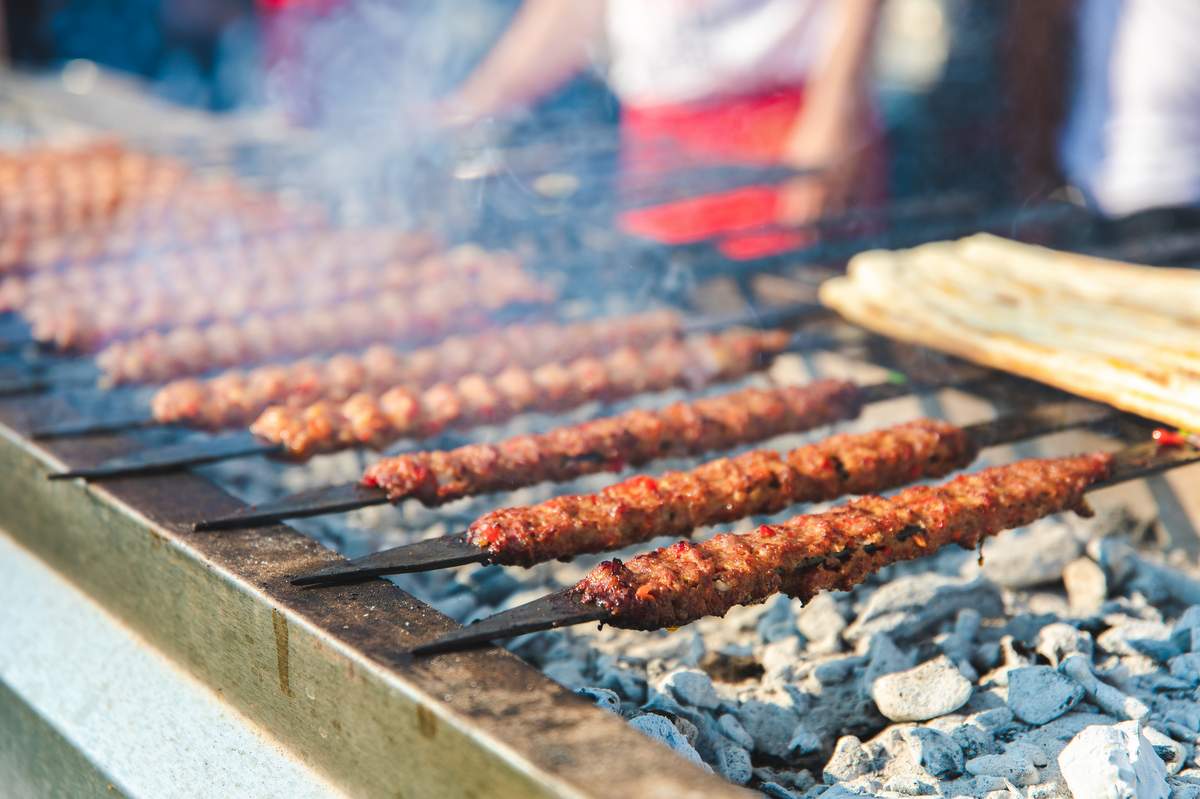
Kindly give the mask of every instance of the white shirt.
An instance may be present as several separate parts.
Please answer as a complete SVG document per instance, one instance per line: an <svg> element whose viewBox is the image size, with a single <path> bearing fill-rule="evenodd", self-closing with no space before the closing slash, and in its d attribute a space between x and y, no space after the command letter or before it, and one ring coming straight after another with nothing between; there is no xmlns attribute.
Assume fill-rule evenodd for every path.
<svg viewBox="0 0 1200 799"><path fill-rule="evenodd" d="M626 103L642 106L689 102L713 97L730 96L800 84L824 58L823 48L831 20L832 0L608 0L607 25L611 62L609 80L615 92Z"/></svg>
<svg viewBox="0 0 1200 799"><path fill-rule="evenodd" d="M1079 40L1075 94L1060 150L1066 174L1101 211L1114 216L1154 207L1200 203L1200 0L1083 0L1078 19Z"/></svg>

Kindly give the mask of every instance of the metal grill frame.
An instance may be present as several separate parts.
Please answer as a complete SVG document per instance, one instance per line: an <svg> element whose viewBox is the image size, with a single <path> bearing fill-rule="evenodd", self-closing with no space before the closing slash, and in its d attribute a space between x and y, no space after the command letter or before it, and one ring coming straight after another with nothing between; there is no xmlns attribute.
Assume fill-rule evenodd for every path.
<svg viewBox="0 0 1200 799"><path fill-rule="evenodd" d="M92 485L46 481L48 471L129 451L133 441L119 437L36 445L23 435L48 404L25 400L0 407L0 529L82 589L170 659L212 689L297 757L353 796L580 796L715 797L744 795L742 791L650 742L614 715L594 707L503 650L493 649L417 661L403 653L411 643L452 628L453 622L384 580L335 590L307 591L289 585L287 576L334 561L336 554L286 526L222 533L192 533L178 520L198 511L228 511L241 503L199 476L181 474Z"/></svg>

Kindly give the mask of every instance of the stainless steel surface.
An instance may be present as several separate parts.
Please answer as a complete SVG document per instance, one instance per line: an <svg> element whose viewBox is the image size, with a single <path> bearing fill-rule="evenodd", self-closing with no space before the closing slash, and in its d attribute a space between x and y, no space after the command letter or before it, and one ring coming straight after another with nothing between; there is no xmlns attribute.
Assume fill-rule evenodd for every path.
<svg viewBox="0 0 1200 799"><path fill-rule="evenodd" d="M6 578L0 582L0 625L6 645L0 649L0 728L0 771L18 778L7 782L3 794L10 799L55 796L186 796L190 797L271 796L317 799L342 795L260 730L249 724L214 691L187 676L56 572L0 530L0 558Z"/></svg>

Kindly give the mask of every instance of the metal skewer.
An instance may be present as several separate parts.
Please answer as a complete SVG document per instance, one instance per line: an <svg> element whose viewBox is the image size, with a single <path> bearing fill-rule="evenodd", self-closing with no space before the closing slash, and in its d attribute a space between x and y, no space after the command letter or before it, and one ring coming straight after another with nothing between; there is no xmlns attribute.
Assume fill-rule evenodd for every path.
<svg viewBox="0 0 1200 799"><path fill-rule="evenodd" d="M469 540L465 532L393 548L292 579L293 584L303 586L325 586L356 582L383 575L432 570L474 562L485 563L489 561L488 553ZM980 448L1023 440L1075 427L1095 424L1115 417L1118 412L1108 407L1088 402L1068 401L1045 405L1020 415L1006 416L963 428ZM442 542L438 548L430 550L434 542ZM452 554L458 557L451 562Z"/></svg>
<svg viewBox="0 0 1200 799"><path fill-rule="evenodd" d="M608 611L582 601L573 588L568 588L481 620L411 650L413 655L428 655L461 650L520 635L584 623L612 621L612 617ZM1089 487L1088 491L1097 490L1120 483L1153 475L1180 466L1200 461L1200 448L1191 446L1166 448L1152 442L1128 447L1116 453L1114 466L1108 478Z"/></svg>
<svg viewBox="0 0 1200 799"><path fill-rule="evenodd" d="M95 479L139 475L163 471L162 463L172 468L183 461L190 467L229 459L261 455L284 454L284 445L266 443L246 431L211 438L202 442L189 442L157 448L125 457L112 459L96 467L76 469L48 474L48 480L59 480L76 478Z"/></svg>
<svg viewBox="0 0 1200 799"><path fill-rule="evenodd" d="M7 397L41 393L62 389L90 388L96 385L98 373L91 361L80 359L72 360L56 359L52 362L41 364L22 364L25 368L8 372L0 380L0 397Z"/></svg>
<svg viewBox="0 0 1200 799"><path fill-rule="evenodd" d="M161 426L159 422L142 410L118 414L98 420L87 420L63 423L33 430L29 435L35 440L49 440L111 434L152 427Z"/></svg>

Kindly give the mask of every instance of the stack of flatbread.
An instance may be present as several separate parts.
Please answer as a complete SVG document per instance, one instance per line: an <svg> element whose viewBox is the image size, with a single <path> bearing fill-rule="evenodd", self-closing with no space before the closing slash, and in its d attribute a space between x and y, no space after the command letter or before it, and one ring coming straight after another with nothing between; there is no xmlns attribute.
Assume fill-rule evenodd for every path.
<svg viewBox="0 0 1200 799"><path fill-rule="evenodd" d="M851 321L886 336L931 347L989 366L1002 369L1150 418L1200 431L1200 270L1145 267L1057 251L982 234L951 242L938 242L903 251L871 251L853 258L846 276L827 281L821 288L821 300Z"/></svg>

